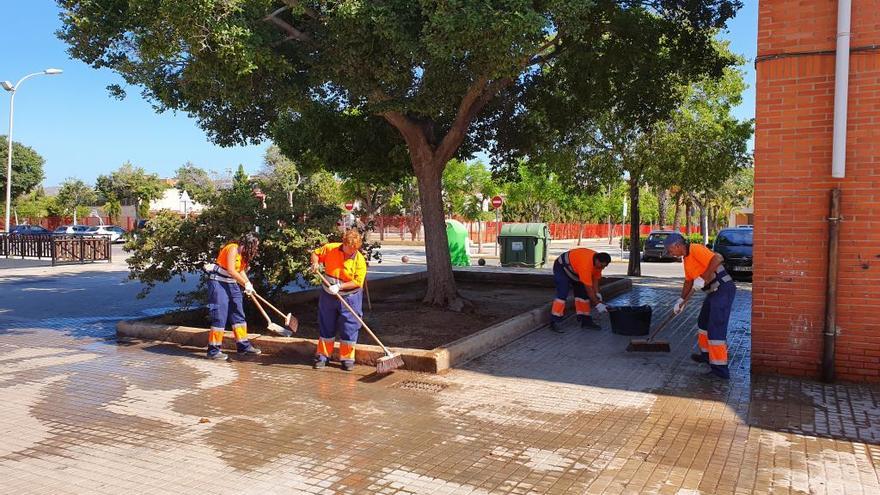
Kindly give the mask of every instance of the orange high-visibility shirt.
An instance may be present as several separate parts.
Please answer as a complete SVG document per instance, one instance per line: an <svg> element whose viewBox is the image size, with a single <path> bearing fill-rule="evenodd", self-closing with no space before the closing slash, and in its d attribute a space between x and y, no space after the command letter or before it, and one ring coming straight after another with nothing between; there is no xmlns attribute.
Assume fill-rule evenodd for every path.
<svg viewBox="0 0 880 495"><path fill-rule="evenodd" d="M227 266L227 258L230 250L234 250L238 251L235 260L235 265L234 270L238 272L247 271L247 262L243 261L242 257L239 250L239 245L233 241L225 245L221 250L217 258L216 263L222 267L228 272L233 270Z"/></svg>
<svg viewBox="0 0 880 495"><path fill-rule="evenodd" d="M318 256L320 262L324 264L326 273L330 276L335 278L343 282L354 282L359 287L363 287L366 274L366 263L363 255L359 252L355 252L354 256L347 258L342 249L342 243L328 243L323 246L315 250L314 254Z"/></svg>
<svg viewBox="0 0 880 495"><path fill-rule="evenodd" d="M590 249L584 248L576 248L568 251L569 263L572 269L578 276L581 282L586 286L592 287L594 279L598 280L602 275L602 269L594 266L594 259L596 252Z"/></svg>
<svg viewBox="0 0 880 495"><path fill-rule="evenodd" d="M700 244L690 244L688 255L683 258L683 262L685 274L685 279L691 281L699 277L705 272L715 255L713 251Z"/></svg>

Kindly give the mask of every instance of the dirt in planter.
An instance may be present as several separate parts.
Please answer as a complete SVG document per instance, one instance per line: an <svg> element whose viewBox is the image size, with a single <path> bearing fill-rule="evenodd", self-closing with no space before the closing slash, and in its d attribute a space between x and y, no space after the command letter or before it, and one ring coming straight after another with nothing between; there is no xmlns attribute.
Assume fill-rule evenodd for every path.
<svg viewBox="0 0 880 495"><path fill-rule="evenodd" d="M548 303L554 298L553 288L506 284L493 284L466 282L457 282L459 292L474 304L472 312L460 313L426 306L420 303L426 290L426 282L422 280L397 286L394 291L388 290L372 294L372 311L368 309L365 296L363 305L366 322L387 346L426 349L433 349ZM317 318L317 300L306 304L300 304L279 308L286 312L291 312L299 319L300 327L296 337L317 339L318 335ZM172 314L162 318L165 323L201 327L208 327L206 310L181 314ZM249 307L249 331L253 333L266 333L264 320L258 315L252 315ZM360 331L359 343L373 343L366 331ZM283 324L279 317L273 317L273 321Z"/></svg>

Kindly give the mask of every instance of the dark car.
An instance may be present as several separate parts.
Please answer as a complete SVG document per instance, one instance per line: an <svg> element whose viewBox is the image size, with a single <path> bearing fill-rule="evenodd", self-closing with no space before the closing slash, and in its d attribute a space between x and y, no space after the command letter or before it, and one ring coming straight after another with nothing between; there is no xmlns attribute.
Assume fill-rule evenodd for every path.
<svg viewBox="0 0 880 495"><path fill-rule="evenodd" d="M749 227L726 228L719 232L715 239L713 250L724 257L724 266L728 273L735 278L751 280L752 276L753 254L753 229Z"/></svg>
<svg viewBox="0 0 880 495"><path fill-rule="evenodd" d="M41 226L37 225L17 225L13 226L9 233L11 234L24 235L32 235L49 234L50 232L46 229Z"/></svg>
<svg viewBox="0 0 880 495"><path fill-rule="evenodd" d="M652 231L647 238L645 244L642 259L644 261L659 260L657 261L668 260L679 260L678 258L666 256L665 253L665 240L669 235L675 233L672 231Z"/></svg>

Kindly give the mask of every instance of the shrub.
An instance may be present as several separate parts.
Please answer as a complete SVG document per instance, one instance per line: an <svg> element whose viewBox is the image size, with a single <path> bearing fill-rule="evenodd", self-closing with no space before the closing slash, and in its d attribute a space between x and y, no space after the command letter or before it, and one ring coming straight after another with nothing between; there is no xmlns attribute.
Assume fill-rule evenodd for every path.
<svg viewBox="0 0 880 495"><path fill-rule="evenodd" d="M203 271L203 264L214 261L223 244L257 228L261 242L258 256L250 263L248 275L258 292L265 295L275 294L292 282L311 278L309 252L323 243L341 237L335 227L341 213L340 206L329 202L307 184L296 193L293 207L288 204L286 193L271 184L260 184L262 191L267 194L265 209L253 195L247 182L218 193L215 201L199 215L183 219L176 212L162 211L143 226L137 235L126 243L125 250L132 254L127 261L130 270L129 278L145 284L138 297L145 297L158 282L166 282L176 277L183 281L188 277L199 277L199 285L195 291L177 294L177 302L188 305L205 300L207 278Z"/></svg>

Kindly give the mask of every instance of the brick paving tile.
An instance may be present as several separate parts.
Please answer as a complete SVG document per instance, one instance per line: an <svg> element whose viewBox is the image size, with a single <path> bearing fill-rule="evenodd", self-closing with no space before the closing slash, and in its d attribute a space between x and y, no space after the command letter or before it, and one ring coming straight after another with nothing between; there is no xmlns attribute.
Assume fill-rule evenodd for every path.
<svg viewBox="0 0 880 495"><path fill-rule="evenodd" d="M827 384L776 377L749 376L751 291L740 283L730 327L731 381L721 382L706 376L704 367L690 361L699 297L664 332L674 349L668 354L625 353L628 338L610 333L607 318L601 332L579 330L572 320L565 321L563 335L542 329L439 377L400 371L378 380L365 380L371 369L313 371L306 363L264 358L217 363L206 361L200 351L155 343L117 342L112 338L115 321L153 311L29 319L0 312L0 474L4 493L126 493L184 494L349 493L405 494L572 493L615 494L880 493L880 388L866 385ZM611 304L652 304L656 321L663 318L677 295L676 280L645 278ZM446 385L437 393L399 387L405 379ZM0 282L0 296L18 289L14 286Z"/></svg>

